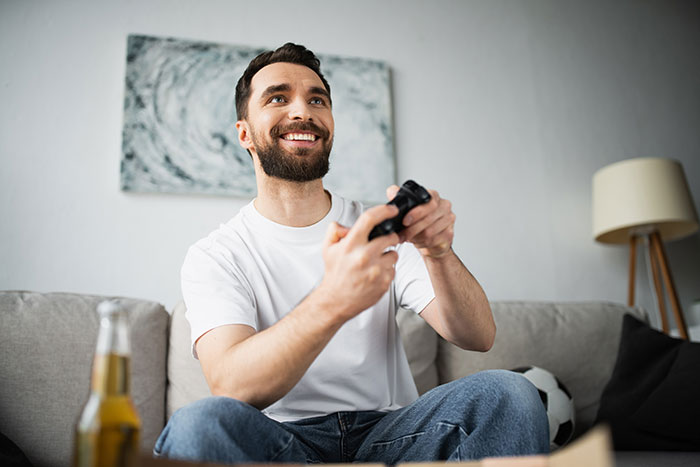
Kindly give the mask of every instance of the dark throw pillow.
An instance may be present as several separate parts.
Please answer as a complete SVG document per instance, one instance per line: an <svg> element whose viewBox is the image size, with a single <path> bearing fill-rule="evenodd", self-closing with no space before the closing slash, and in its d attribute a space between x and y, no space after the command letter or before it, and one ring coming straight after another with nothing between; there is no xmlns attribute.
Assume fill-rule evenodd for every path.
<svg viewBox="0 0 700 467"><path fill-rule="evenodd" d="M31 464L27 458L17 445L2 433L0 433L0 465L10 467L31 467Z"/></svg>
<svg viewBox="0 0 700 467"><path fill-rule="evenodd" d="M610 425L615 450L663 450L700 451L700 344L671 337L652 328L627 313L624 318L618 355L611 379L604 389L596 422L605 422Z"/></svg>

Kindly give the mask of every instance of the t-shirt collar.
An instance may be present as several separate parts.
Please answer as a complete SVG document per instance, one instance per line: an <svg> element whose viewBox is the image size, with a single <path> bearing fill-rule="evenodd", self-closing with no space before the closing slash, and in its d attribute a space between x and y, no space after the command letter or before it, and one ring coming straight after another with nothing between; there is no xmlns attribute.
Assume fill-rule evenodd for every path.
<svg viewBox="0 0 700 467"><path fill-rule="evenodd" d="M331 192L329 192L331 196L331 207L328 213L318 222L309 226L303 227L292 227L277 223L267 218L258 212L254 204L255 199L245 206L241 211L245 218L258 233L273 236L286 241L291 241L297 243L316 243L324 239L328 227L332 222L340 220L342 208L342 201L338 196Z"/></svg>

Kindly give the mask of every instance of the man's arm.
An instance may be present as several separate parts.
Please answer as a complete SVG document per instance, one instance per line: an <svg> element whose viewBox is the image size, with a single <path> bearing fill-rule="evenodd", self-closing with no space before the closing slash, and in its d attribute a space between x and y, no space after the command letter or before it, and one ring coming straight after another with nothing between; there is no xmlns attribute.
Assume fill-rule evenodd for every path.
<svg viewBox="0 0 700 467"><path fill-rule="evenodd" d="M496 328L487 298L482 288L454 252L450 249L446 255L439 258L424 256L436 297L420 314L443 338L466 350L488 351L493 344Z"/></svg>
<svg viewBox="0 0 700 467"><path fill-rule="evenodd" d="M213 395L225 395L248 403L260 409L267 407L288 393L301 378L314 360L344 323L377 302L388 289L394 277L394 267L398 257L396 251L384 251L398 243L398 235L394 234L378 237L368 243L369 231L378 223L397 214L398 210L393 206L378 206L364 212L350 230L335 223L329 228L323 248L325 269L322 281L298 306L273 326L256 333L253 328L243 325L232 325L215 328L199 338L196 344L197 352L207 381Z"/></svg>
<svg viewBox="0 0 700 467"><path fill-rule="evenodd" d="M410 241L418 248L425 262L435 293L435 298L420 314L442 337L464 349L483 351L489 350L493 344L496 329L489 303L483 289L457 256L452 249L454 234L455 215L448 200L442 199L436 191L430 189L431 201L411 210L404 219L405 228L400 234L401 241ZM392 199L398 190L398 186L392 186L387 191L388 198Z"/></svg>

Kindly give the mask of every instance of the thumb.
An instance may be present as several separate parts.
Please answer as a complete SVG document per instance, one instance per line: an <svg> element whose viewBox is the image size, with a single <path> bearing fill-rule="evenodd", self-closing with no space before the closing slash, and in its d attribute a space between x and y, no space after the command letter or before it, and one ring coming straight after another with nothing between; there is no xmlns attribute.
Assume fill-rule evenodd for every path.
<svg viewBox="0 0 700 467"><path fill-rule="evenodd" d="M390 201L395 197L399 190L399 186L395 185L390 185L386 190L386 195L388 200Z"/></svg>
<svg viewBox="0 0 700 467"><path fill-rule="evenodd" d="M347 235L350 229L341 225L336 222L332 222L329 226L327 230L325 239L324 246L329 246L339 242L343 238Z"/></svg>

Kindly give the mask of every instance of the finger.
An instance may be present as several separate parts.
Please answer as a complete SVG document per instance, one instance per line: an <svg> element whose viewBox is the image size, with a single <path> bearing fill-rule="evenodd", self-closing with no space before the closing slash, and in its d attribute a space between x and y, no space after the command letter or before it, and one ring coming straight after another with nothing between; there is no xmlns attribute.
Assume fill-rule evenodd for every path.
<svg viewBox="0 0 700 467"><path fill-rule="evenodd" d="M329 246L338 242L347 235L350 229L341 225L336 222L332 222L327 229L325 238L324 243L324 247Z"/></svg>
<svg viewBox="0 0 700 467"><path fill-rule="evenodd" d="M429 202L415 207L408 212L404 218L403 221L404 226L408 226L416 222L430 213L430 212L441 209L451 209L451 203L447 200L442 200L440 197L438 192L430 189L431 198Z"/></svg>
<svg viewBox="0 0 700 467"><path fill-rule="evenodd" d="M404 230L401 233L401 237L403 241L410 241L414 243L430 243L432 238L440 234L445 230L454 227L456 216L451 212L444 216L441 216L431 221L426 220L426 224L422 222Z"/></svg>
<svg viewBox="0 0 700 467"><path fill-rule="evenodd" d="M373 239L369 242L369 247L373 253L378 253L383 252L387 249L395 246L400 243L400 239L399 234L395 233L389 233L391 234L382 235L377 237Z"/></svg>
<svg viewBox="0 0 700 467"><path fill-rule="evenodd" d="M394 250L388 251L383 254L372 267L372 270L370 274L370 279L374 280L381 276L393 279L395 272L395 266L398 259L398 255Z"/></svg>
<svg viewBox="0 0 700 467"><path fill-rule="evenodd" d="M390 201L394 199L400 189L399 186L395 185L390 185L386 190L386 195L388 200Z"/></svg>
<svg viewBox="0 0 700 467"><path fill-rule="evenodd" d="M425 216L412 222L409 227L405 227L400 233L401 241L409 241L429 227L442 219L442 214L437 211L431 211Z"/></svg>
<svg viewBox="0 0 700 467"><path fill-rule="evenodd" d="M399 257L398 253L394 250L391 250L384 252L380 260L385 267L389 267L394 268L398 261Z"/></svg>
<svg viewBox="0 0 700 467"><path fill-rule="evenodd" d="M373 207L364 212L357 220L351 229L347 236L349 241L354 242L366 243L370 232L374 226L385 220L397 216L399 211L397 207L393 205L385 205L387 204Z"/></svg>
<svg viewBox="0 0 700 467"><path fill-rule="evenodd" d="M426 228L440 219L448 219L448 222L454 223L456 217L451 209L452 205L450 201L437 198L437 205L433 205L432 201L424 205L416 207L405 216L403 223L406 228L400 235L403 242L413 237ZM437 192L435 192L435 196L438 197Z"/></svg>

